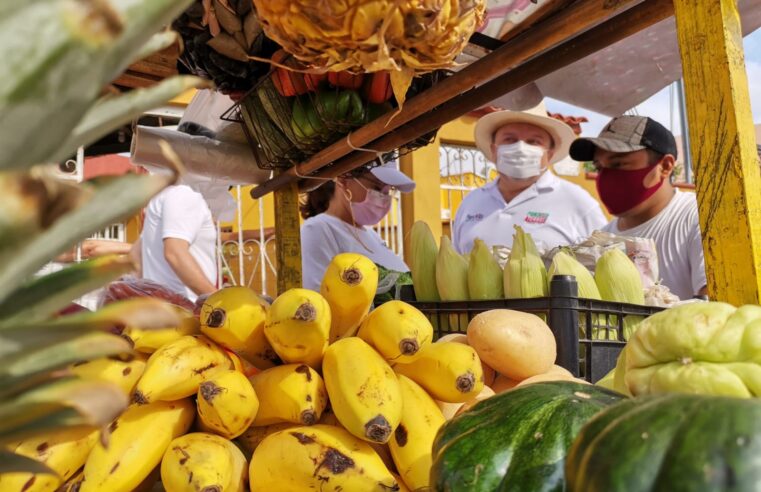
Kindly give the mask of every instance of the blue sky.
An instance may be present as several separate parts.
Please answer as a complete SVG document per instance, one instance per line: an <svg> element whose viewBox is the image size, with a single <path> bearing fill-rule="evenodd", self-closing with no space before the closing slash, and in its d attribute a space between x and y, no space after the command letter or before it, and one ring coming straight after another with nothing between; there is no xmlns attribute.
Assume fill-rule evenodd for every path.
<svg viewBox="0 0 761 492"><path fill-rule="evenodd" d="M744 38L745 61L748 78L754 122L761 123L761 29L759 29ZM582 125L583 135L588 136L596 136L610 117L596 113L548 98L546 102L549 111L578 116L583 115L589 118L590 122ZM636 107L638 114L652 117L669 128L671 121L669 106L671 100L669 88L666 88ZM676 94L674 94L674 124L671 129L677 135L681 134L681 130L676 109Z"/></svg>

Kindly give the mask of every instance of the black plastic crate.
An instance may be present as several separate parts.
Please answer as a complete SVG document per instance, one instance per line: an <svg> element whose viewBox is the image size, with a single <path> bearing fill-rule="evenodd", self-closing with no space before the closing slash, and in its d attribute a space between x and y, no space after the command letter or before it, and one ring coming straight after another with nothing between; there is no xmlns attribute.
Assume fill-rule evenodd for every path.
<svg viewBox="0 0 761 492"><path fill-rule="evenodd" d="M411 299L407 301L426 315L433 324L436 338L452 333L465 333L469 321L478 314L493 309L508 309L535 314L543 318L552 330L557 344L557 364L568 370L575 376L595 383L615 367L618 356L626 342L623 337L625 316L646 317L664 309L662 308L578 298L578 287L574 276L555 276L550 283L550 296L541 298L474 301L418 302Z"/></svg>

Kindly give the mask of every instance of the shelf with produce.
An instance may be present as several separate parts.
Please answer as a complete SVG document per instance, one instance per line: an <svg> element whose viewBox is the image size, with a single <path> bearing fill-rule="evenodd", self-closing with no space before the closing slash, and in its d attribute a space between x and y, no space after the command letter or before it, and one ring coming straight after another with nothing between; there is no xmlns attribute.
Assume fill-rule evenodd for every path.
<svg viewBox="0 0 761 492"><path fill-rule="evenodd" d="M391 151L451 120L478 108L502 94L521 87L590 53L594 52L672 15L673 9L670 1L649 0L633 7L633 2L617 3L612 9L602 0L581 0L571 8L563 10L539 22L523 35L510 40L494 51L469 65L420 95L407 101L399 113L391 112L349 134L350 143L342 140L331 145L304 162L252 190L252 197L258 198L301 176L333 177L356 168L370 160L367 152L353 152L353 147ZM321 175L319 170L330 164L330 169Z"/></svg>

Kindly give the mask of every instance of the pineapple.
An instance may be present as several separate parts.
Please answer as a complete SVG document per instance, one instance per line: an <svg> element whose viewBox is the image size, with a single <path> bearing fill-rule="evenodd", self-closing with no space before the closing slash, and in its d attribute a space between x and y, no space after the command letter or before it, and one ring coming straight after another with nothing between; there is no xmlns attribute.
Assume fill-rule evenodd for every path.
<svg viewBox="0 0 761 492"><path fill-rule="evenodd" d="M0 244L0 417L0 460L4 465L3 472L51 473L42 464L9 451L9 445L22 439L71 427L96 429L112 421L129 403L117 385L75 379L66 368L74 362L130 352L128 342L104 330L109 326L128 324L145 328L169 326L179 322L175 310L161 301L146 299L113 304L99 311L55 316L74 299L133 269L129 261L121 257L100 258L36 279L32 277L43 265L81 239L112 222L136 213L149 199L176 178L138 175L80 185L58 181L43 164L60 161L136 116L203 82L195 77L173 77L151 88L116 97L99 97L103 88L132 62L177 40L172 33L153 34L187 7L189 0L42 0L31 2L12 2L4 7L0 35L0 56L13 71L0 79ZM38 37L30 37L32 24Z"/></svg>
<svg viewBox="0 0 761 492"><path fill-rule="evenodd" d="M254 0L265 34L298 59L318 69L333 71L373 72L387 70L392 71L391 82L400 105L414 74L452 67L456 56L465 48L470 37L483 20L486 4L485 0L468 0L378 1L360 0L315 2L310 0L281 1Z"/></svg>

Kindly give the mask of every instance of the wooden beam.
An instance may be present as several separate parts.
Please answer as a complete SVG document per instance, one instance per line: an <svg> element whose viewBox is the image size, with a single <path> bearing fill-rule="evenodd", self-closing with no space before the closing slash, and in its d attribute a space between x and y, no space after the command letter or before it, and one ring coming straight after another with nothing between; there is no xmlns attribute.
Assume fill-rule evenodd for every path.
<svg viewBox="0 0 761 492"><path fill-rule="evenodd" d="M403 110L393 118L393 111L352 132L350 136L351 144L356 147L362 147L389 132L436 108L456 95L467 91L480 84L504 73L510 69L592 27L635 4L639 0L580 0L571 7L560 11L541 22L528 32L509 41L499 49L482 58L405 103ZM251 190L252 198L259 198L285 184L297 180L299 176L306 176L349 154L353 150L346 139L341 139L305 161ZM507 92L497 90L491 100Z"/></svg>
<svg viewBox="0 0 761 492"><path fill-rule="evenodd" d="M739 14L734 0L674 0L678 35L681 51L689 127L692 134L691 143L709 294L711 298L737 305L761 303L761 179L756 152L747 76L743 59L742 33Z"/></svg>
<svg viewBox="0 0 761 492"><path fill-rule="evenodd" d="M673 12L673 5L670 0L647 0L581 35L476 88L459 95L442 104L433 111L363 147L378 152L389 152L436 128L485 104L498 95L516 89L583 58L671 16ZM321 171L317 176L323 178L340 176L372 160L375 156L372 152L356 151Z"/></svg>
<svg viewBox="0 0 761 492"><path fill-rule="evenodd" d="M298 190L296 184L292 184L274 193L275 217L275 234L277 269L277 290L279 295L292 288L302 288L302 274L300 228L298 200Z"/></svg>

